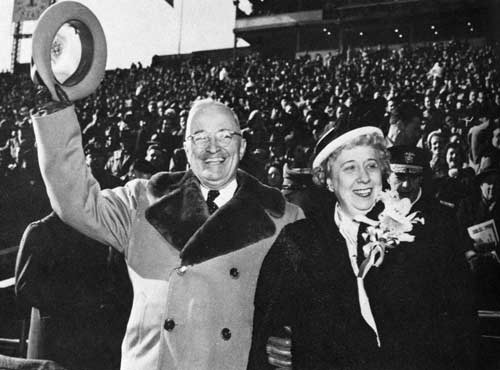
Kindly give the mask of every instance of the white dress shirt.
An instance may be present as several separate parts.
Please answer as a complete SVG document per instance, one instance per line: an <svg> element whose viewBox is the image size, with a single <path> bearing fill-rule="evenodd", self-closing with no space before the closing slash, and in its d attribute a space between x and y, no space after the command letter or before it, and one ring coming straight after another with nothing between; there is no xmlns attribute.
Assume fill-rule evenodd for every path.
<svg viewBox="0 0 500 370"><path fill-rule="evenodd" d="M223 189L217 189L220 193L218 197L213 202L220 208L230 200L234 195L236 191L237 187L237 183L236 179L232 179ZM208 193L210 189L200 184L201 191L203 196L206 202L208 197Z"/></svg>
<svg viewBox="0 0 500 370"><path fill-rule="evenodd" d="M364 285L364 279L358 276L359 272L359 268L357 260L357 238L359 227L359 223L353 220L343 212L338 202L335 211L335 221L341 235L345 238L351 265L357 282L359 305L360 303L360 309L362 316L366 322L372 329L376 335L378 347L382 346L381 345L376 323L373 315L367 294Z"/></svg>

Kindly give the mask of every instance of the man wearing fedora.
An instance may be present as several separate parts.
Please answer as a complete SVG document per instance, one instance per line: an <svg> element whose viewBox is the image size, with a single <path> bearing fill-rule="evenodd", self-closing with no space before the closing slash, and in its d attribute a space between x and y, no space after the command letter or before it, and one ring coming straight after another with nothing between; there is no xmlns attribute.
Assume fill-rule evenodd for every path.
<svg viewBox="0 0 500 370"><path fill-rule="evenodd" d="M254 313L254 295L263 259L280 231L285 225L303 217L301 209L287 202L277 189L269 188L237 167L245 152L246 142L241 136L238 120L233 111L223 104L207 99L195 103L189 112L184 145L191 170L178 173L159 173L149 180L139 179L128 182L125 186L102 191L85 165L80 131L74 107L66 103L49 103L44 113L33 118L41 170L52 206L61 219L81 232L124 253L134 292L133 305L122 347L122 370L221 369L246 369L251 345Z"/></svg>

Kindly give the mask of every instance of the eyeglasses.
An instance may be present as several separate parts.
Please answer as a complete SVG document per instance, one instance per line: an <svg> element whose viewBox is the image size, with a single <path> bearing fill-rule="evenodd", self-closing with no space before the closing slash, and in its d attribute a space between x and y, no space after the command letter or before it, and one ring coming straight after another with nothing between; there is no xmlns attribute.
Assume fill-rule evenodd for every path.
<svg viewBox="0 0 500 370"><path fill-rule="evenodd" d="M224 129L216 132L213 135L217 144L222 147L226 147L229 146L234 136L241 136L241 134L237 132L229 130ZM201 148L206 148L210 143L210 139L211 135L205 131L201 131L186 137L186 141L191 140L196 147Z"/></svg>

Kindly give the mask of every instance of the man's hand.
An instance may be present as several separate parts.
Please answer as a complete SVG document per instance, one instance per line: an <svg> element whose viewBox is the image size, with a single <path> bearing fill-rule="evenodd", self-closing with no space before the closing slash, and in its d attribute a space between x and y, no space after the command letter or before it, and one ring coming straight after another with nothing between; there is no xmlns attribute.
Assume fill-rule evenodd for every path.
<svg viewBox="0 0 500 370"><path fill-rule="evenodd" d="M71 101L69 101L67 95L59 85L55 85L55 88L59 101L54 100L49 91L48 88L43 85L37 86L37 91L35 99L35 103L38 108L36 114L40 116L47 115L72 105Z"/></svg>
<svg viewBox="0 0 500 370"><path fill-rule="evenodd" d="M284 327L287 337L270 337L267 342L266 351L268 355L268 361L271 365L275 366L279 369L284 370L291 370L292 366L292 355L291 350L292 346L291 335L291 328L287 326Z"/></svg>

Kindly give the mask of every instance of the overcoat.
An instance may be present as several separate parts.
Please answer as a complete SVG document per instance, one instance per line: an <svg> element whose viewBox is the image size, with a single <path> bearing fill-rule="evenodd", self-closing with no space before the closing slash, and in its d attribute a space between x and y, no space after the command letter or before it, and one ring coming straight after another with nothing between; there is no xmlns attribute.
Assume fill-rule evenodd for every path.
<svg viewBox="0 0 500 370"><path fill-rule="evenodd" d="M161 173L149 180L133 180L122 187L109 190L101 190L85 165L80 131L73 106L48 115L33 118L41 170L54 211L67 223L87 235L124 252L134 292L133 305L122 348L122 370L181 369L185 370L246 369L252 336L255 288L262 260L283 226L302 217L303 213L299 208L286 202L280 192L263 185L242 170L237 173L238 189L231 200L210 216L197 179L192 172L169 174Z"/></svg>
<svg viewBox="0 0 500 370"><path fill-rule="evenodd" d="M27 358L47 359L74 370L78 369L93 370L110 370L119 368L121 353L120 349L132 303L132 290L123 258L118 252L85 236L63 223L54 212L41 220L31 223L26 229L20 244L16 264L16 295L22 306L33 307L31 318Z"/></svg>
<svg viewBox="0 0 500 370"><path fill-rule="evenodd" d="M403 369L419 370L442 369L474 369L477 322L463 250L456 243L456 230L440 211L425 204L416 204L413 210L421 210L426 223L414 227L415 242L401 244L386 254L383 264L378 268L372 267L364 279L365 287L381 341L381 347L377 346L375 333L362 318L358 299L357 284L349 259L346 243L334 221L335 198L330 196L323 199L323 213L306 213L307 218L285 227L263 262L256 293L255 328L249 369L271 369L262 353L268 337L286 325L292 326L293 360L294 369L390 370ZM378 204L368 216L375 220L380 209ZM363 245L362 233L365 226L361 225L357 243Z"/></svg>

